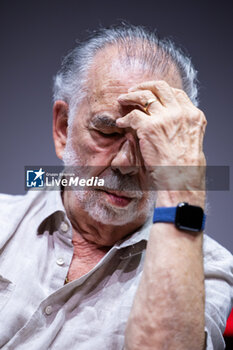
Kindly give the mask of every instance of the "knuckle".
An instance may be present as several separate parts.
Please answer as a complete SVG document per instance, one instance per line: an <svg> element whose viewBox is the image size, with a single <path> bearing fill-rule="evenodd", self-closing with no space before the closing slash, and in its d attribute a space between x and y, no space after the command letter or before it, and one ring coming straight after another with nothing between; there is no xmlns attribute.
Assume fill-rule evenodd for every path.
<svg viewBox="0 0 233 350"><path fill-rule="evenodd" d="M154 97L153 93L149 90L145 90L144 93L144 98L146 103L149 99L154 98Z"/></svg>
<svg viewBox="0 0 233 350"><path fill-rule="evenodd" d="M189 98L188 97L185 91L180 89L177 89L177 95L181 97L187 99L185 98Z"/></svg>
<svg viewBox="0 0 233 350"><path fill-rule="evenodd" d="M207 125L207 120L203 112L201 112L201 117L202 123L203 125Z"/></svg>
<svg viewBox="0 0 233 350"><path fill-rule="evenodd" d="M187 96L186 92L182 89L177 89L180 94L186 96Z"/></svg>
<svg viewBox="0 0 233 350"><path fill-rule="evenodd" d="M191 115L191 119L196 122L201 122L202 115L201 114L202 112L197 108L193 108L195 109L192 109Z"/></svg>
<svg viewBox="0 0 233 350"><path fill-rule="evenodd" d="M207 123L207 122L206 118L204 114L200 109L196 108L195 107L195 112L193 114L193 120L199 123L200 124L205 126Z"/></svg>
<svg viewBox="0 0 233 350"><path fill-rule="evenodd" d="M164 88L168 87L168 84L163 80L159 80L155 82L156 86L160 88Z"/></svg>
<svg viewBox="0 0 233 350"><path fill-rule="evenodd" d="M138 117L138 113L136 109L133 109L128 115L129 119L134 119Z"/></svg>

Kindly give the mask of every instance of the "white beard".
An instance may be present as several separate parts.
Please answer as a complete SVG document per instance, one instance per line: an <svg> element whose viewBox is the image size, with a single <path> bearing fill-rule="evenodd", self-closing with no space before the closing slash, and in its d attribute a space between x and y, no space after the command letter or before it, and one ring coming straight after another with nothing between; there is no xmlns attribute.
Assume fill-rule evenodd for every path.
<svg viewBox="0 0 233 350"><path fill-rule="evenodd" d="M147 200L144 200L144 205L142 209L142 200L143 192L140 190L134 192L136 198L132 199L130 203L125 207L117 207L109 203L106 199L104 193L102 191L85 188L81 190L72 185L72 189L78 202L82 209L88 213L94 220L109 225L124 225L134 221L140 217L144 218L145 221L147 217L152 215L153 210L156 197L155 192L148 192ZM84 165L81 160L80 156L75 151L72 145L71 137L68 137L63 156L63 160L65 167L80 167ZM120 189L125 191L129 190L132 195L132 186L124 182L109 168L106 175L100 178L104 178L105 184L109 190L118 190Z"/></svg>

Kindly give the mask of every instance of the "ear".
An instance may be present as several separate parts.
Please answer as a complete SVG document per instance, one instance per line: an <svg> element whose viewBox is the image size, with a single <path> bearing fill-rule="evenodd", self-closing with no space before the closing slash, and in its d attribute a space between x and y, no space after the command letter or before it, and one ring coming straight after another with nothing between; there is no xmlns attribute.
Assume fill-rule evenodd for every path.
<svg viewBox="0 0 233 350"><path fill-rule="evenodd" d="M67 139L68 114L68 109L69 111L68 105L66 102L59 100L54 103L53 110L53 137L55 146L55 150L58 158L62 159L63 154Z"/></svg>

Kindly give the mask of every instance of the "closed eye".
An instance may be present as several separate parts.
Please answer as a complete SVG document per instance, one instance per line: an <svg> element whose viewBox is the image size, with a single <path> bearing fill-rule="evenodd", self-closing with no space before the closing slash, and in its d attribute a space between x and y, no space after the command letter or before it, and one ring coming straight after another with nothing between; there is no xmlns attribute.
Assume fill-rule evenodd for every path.
<svg viewBox="0 0 233 350"><path fill-rule="evenodd" d="M97 133L101 136L107 138L118 137L122 135L123 134L117 133L119 132L110 133L106 133L99 131L96 130Z"/></svg>

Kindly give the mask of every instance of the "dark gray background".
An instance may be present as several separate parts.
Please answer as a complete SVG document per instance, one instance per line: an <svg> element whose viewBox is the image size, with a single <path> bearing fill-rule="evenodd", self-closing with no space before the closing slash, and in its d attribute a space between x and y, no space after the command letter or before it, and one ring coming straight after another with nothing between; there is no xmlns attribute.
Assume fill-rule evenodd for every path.
<svg viewBox="0 0 233 350"><path fill-rule="evenodd" d="M75 45L75 40L85 38L88 30L92 30L100 25L107 26L115 23L120 19L125 19L134 24L141 24L152 28L157 28L161 36L170 36L190 54L199 73L200 89L200 108L207 114L208 126L205 141L205 151L209 165L233 165L232 134L233 129L232 110L232 66L233 58L232 39L233 35L232 20L232 5L230 1L215 2L209 1L127 1L75 1L71 0L41 1L0 1L0 38L1 48L0 80L1 122L0 133L1 171L0 192L15 194L24 193L24 166L37 164L48 165L56 165L60 164L55 155L52 138L52 109L51 96L52 78L59 68L62 56ZM232 189L229 191L208 193L210 209L207 225L207 233L233 252L232 225L232 217L233 193Z"/></svg>

